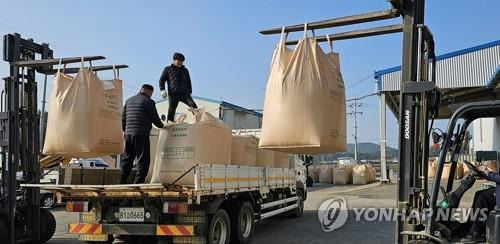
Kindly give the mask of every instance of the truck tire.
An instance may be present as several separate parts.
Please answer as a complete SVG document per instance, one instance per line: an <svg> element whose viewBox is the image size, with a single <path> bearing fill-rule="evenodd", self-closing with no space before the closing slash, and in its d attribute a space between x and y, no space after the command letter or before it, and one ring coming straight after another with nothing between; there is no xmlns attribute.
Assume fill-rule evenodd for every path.
<svg viewBox="0 0 500 244"><path fill-rule="evenodd" d="M9 232L7 224L5 220L0 216L0 240L8 240L9 236Z"/></svg>
<svg viewBox="0 0 500 244"><path fill-rule="evenodd" d="M231 230L230 220L226 210L222 209L218 209L212 217L209 225L208 234L208 244L230 244Z"/></svg>
<svg viewBox="0 0 500 244"><path fill-rule="evenodd" d="M304 205L304 190L302 189L297 189L297 195L298 199L297 204L298 202L298 207L295 209L291 210L290 215L291 217L296 218L301 217L303 213Z"/></svg>
<svg viewBox="0 0 500 244"><path fill-rule="evenodd" d="M40 243L44 243L51 239L53 236L55 232L56 228L56 222L55 218L51 212L49 210L45 209L40 209Z"/></svg>
<svg viewBox="0 0 500 244"><path fill-rule="evenodd" d="M246 244L250 243L253 236L255 225L254 209L251 204L247 201L239 201L231 210L230 218L231 224L231 243Z"/></svg>

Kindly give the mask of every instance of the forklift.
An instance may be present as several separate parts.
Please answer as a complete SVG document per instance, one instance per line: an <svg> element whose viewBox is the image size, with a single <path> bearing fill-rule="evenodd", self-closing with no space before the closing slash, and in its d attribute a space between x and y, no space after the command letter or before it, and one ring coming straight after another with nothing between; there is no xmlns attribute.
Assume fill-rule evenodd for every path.
<svg viewBox="0 0 500 244"><path fill-rule="evenodd" d="M469 172L454 190L453 187L459 156L468 142L468 127L474 120L482 118L492 118L500 116L500 100L487 101L468 103L455 110L452 117L449 122L446 132L441 133L431 132L434 143L441 143L435 178L429 195L427 208L430 214L425 222L421 223L417 230L405 230L401 234L408 237L414 237L409 243L429 244L434 243L456 243L468 233L470 228L470 223L460 223L454 220L441 220L437 218L437 214L440 210L455 209L459 207L460 201L465 193L473 186L478 177L484 177L471 162L464 160L464 164L468 167ZM496 195L496 208L487 216L486 239L487 243L492 244L500 244L500 196ZM443 175L443 169L448 155L450 159L450 170L447 176L448 180L445 187L441 186L441 178ZM496 185L497 193L500 189L500 185Z"/></svg>
<svg viewBox="0 0 500 244"><path fill-rule="evenodd" d="M52 49L45 43L39 44L30 39L24 39L18 33L3 35L3 60L9 63L10 75L4 78L4 87L1 93L0 102L0 159L1 163L0 214L0 239L2 244L13 244L18 242L39 243L44 243L52 238L56 228L56 220L50 211L40 206L40 190L35 188L21 188L20 184L38 184L42 178L40 161L43 157L41 153L45 128L45 111L47 76L56 74L58 70L52 67L58 64L64 65L72 63L89 62L106 59L102 56L94 56L59 58L54 58ZM44 76L42 110L38 110L37 74ZM116 70L127 68L127 65L114 65L94 66L90 65L93 71ZM64 70L66 74L79 72L79 68L68 68Z"/></svg>
<svg viewBox="0 0 500 244"><path fill-rule="evenodd" d="M412 243L416 244L435 243L448 243L450 239L439 230L437 222L411 218L411 214L416 212L423 213L427 210L436 208L440 189L440 180L435 181L430 193L428 187L428 175L429 145L434 119L438 117L442 93L436 86L436 61L433 36L429 28L424 23L425 0L389 0L391 8L387 10L361 14L319 21L264 30L259 33L267 35L281 33L283 28L285 33L303 31L305 24L311 30L323 29L402 17L402 23L397 25L391 25L313 37L319 42L334 41L403 32L403 42L398 122L399 120L399 168L397 198L397 215L395 238L395 243ZM469 122L461 127L460 132L465 129L472 120L483 117L500 116L497 109L497 102L469 103L455 111L448 128L449 132L443 136L444 140L441 151L436 179L440 179L443 171L444 160L449 150L459 150L457 143L464 140L465 134L452 135L457 120L461 119ZM499 219L496 212L491 215L489 222L488 239L492 243L499 243L498 238L500 231ZM446 197L453 196L456 202L470 186L471 182L464 182L460 189L452 191L453 177L448 178L452 180L444 192ZM451 176L455 174L456 164L452 162ZM286 41L286 45L296 45L298 41ZM475 166L468 164L471 172L475 172Z"/></svg>
<svg viewBox="0 0 500 244"><path fill-rule="evenodd" d="M300 155L299 158L304 162L303 164L306 168L306 185L307 187L311 187L314 185L314 181L312 177L310 176L309 171L309 167L313 165L313 160L314 156L310 155Z"/></svg>

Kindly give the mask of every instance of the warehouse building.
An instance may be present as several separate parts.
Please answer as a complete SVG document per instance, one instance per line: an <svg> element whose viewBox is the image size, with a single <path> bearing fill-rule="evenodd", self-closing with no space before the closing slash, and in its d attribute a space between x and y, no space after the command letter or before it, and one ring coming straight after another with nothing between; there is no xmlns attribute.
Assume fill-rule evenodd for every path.
<svg viewBox="0 0 500 244"><path fill-rule="evenodd" d="M254 110L244 108L225 101L206 98L202 97L192 96L199 108L204 108L208 112L226 123L234 129L257 129L261 128L262 122L262 114ZM162 119L167 117L168 111L168 100L165 99L157 102L157 110ZM187 115L186 121L192 121L192 113L188 110L188 106L180 102L176 112L176 118L178 118L182 113Z"/></svg>
<svg viewBox="0 0 500 244"><path fill-rule="evenodd" d="M445 54L436 57L436 85L443 93L438 119L448 119L452 114L451 107L469 102L500 99L500 40ZM386 128L386 106L390 109L395 117L398 118L399 99L401 76L401 66L398 66L375 72L376 90L380 97L380 132L381 160L385 162ZM473 133L473 139L471 147L474 151L493 151L500 152L500 118L483 118L475 121L470 129Z"/></svg>

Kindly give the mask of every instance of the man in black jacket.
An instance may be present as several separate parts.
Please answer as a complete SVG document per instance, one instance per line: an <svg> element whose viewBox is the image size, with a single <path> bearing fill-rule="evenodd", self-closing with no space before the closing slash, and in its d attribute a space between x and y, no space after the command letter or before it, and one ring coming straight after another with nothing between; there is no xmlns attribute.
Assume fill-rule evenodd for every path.
<svg viewBox="0 0 500 244"><path fill-rule="evenodd" d="M124 133L125 141L125 147L120 166L121 168L121 175L120 184L126 184L135 159L138 158L138 167L136 176L134 182L136 184L144 183L147 174L149 169L150 161L150 145L149 136L152 128L152 124L159 128L165 127L158 115L155 102L151 99L154 89L150 84L144 84L138 94L128 99L125 104L122 115L122 129Z"/></svg>
<svg viewBox="0 0 500 244"><path fill-rule="evenodd" d="M472 210L479 211L483 211L487 214L494 210L497 203L497 194L500 194L500 174L496 172L491 171L485 166L484 165L477 167L478 172L487 180L496 183L497 187L490 188L485 190L477 191L475 194L472 206ZM485 234L486 230L486 219L482 219L480 214L472 223L469 233L465 238L461 239L460 243L482 243L486 242Z"/></svg>
<svg viewBox="0 0 500 244"><path fill-rule="evenodd" d="M190 75L188 70L183 64L185 58L183 54L179 53L174 53L173 58L173 63L170 65L165 67L163 71L159 81L159 85L163 99L168 97L169 107L167 119L170 121L174 122L174 118L179 101L182 102L192 108L198 108L191 96L192 91ZM165 83L167 83L167 90L165 90Z"/></svg>

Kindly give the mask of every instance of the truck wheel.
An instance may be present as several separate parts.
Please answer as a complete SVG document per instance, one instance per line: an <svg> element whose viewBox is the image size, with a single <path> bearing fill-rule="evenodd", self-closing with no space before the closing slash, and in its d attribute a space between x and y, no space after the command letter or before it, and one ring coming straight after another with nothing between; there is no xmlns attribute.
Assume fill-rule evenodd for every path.
<svg viewBox="0 0 500 244"><path fill-rule="evenodd" d="M224 209L218 209L211 219L209 227L208 240L209 244L229 244L230 242L231 230L230 221L229 217L227 213Z"/></svg>
<svg viewBox="0 0 500 244"><path fill-rule="evenodd" d="M56 222L55 218L51 212L49 210L45 209L40 209L40 243L44 243L51 239L55 232L56 228Z"/></svg>
<svg viewBox="0 0 500 244"><path fill-rule="evenodd" d="M303 213L304 205L304 193L303 189L297 189L297 195L298 199L297 202L298 206L296 209L290 210L292 211L290 216L296 218L301 217Z"/></svg>
<svg viewBox="0 0 500 244"><path fill-rule="evenodd" d="M251 204L247 201L241 201L236 204L231 210L230 221L231 219L231 242L234 243L245 244L250 243L253 236L255 219L254 216L254 210Z"/></svg>
<svg viewBox="0 0 500 244"><path fill-rule="evenodd" d="M46 208L52 208L54 205L54 199L52 195L50 194L44 194L41 198L40 203L41 207Z"/></svg>
<svg viewBox="0 0 500 244"><path fill-rule="evenodd" d="M0 240L5 240L5 241L9 239L9 232L7 224L5 220L1 217L0 218Z"/></svg>

